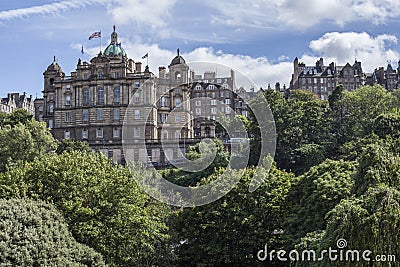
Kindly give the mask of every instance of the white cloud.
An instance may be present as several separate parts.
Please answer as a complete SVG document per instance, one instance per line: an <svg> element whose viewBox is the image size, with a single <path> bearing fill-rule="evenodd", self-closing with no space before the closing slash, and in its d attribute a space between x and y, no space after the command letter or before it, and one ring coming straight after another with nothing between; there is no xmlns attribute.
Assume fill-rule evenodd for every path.
<svg viewBox="0 0 400 267"><path fill-rule="evenodd" d="M34 15L41 15L54 14L67 11L68 10L81 8L92 5L97 4L104 4L110 2L110 0L70 0L68 1L64 1L48 4L35 6L26 8L22 8L4 11L0 11L0 20L8 20L12 19L28 17Z"/></svg>
<svg viewBox="0 0 400 267"><path fill-rule="evenodd" d="M109 11L112 15L115 22L121 24L126 24L130 22L135 22L139 24L149 24L153 27L160 27L166 25L165 20L169 15L169 11L175 4L176 0L115 0L115 4L118 6L109 6ZM162 34L165 35L165 32Z"/></svg>
<svg viewBox="0 0 400 267"><path fill-rule="evenodd" d="M217 1L205 0L205 3L210 7L215 9L219 12L218 16L213 15L213 22L226 24L231 26L258 27L280 27L283 25L307 29L325 21L329 21L341 26L354 21L367 21L376 24L381 24L392 18L398 18L400 14L400 1L394 0L330 0L326 1L316 0L254 0L250 1L232 0L223 0Z"/></svg>
<svg viewBox="0 0 400 267"><path fill-rule="evenodd" d="M340 33L336 32L325 33L321 38L310 42L310 47L314 53L325 58L326 58L327 63L334 61L338 64L344 64L347 62L353 63L355 59L362 62L363 70L369 72L380 66L385 66L388 61L397 61L400 56L398 52L390 48L390 45L397 44L397 38L393 35L379 35L374 37L364 32L363 33L349 32ZM305 56L303 60L308 60Z"/></svg>

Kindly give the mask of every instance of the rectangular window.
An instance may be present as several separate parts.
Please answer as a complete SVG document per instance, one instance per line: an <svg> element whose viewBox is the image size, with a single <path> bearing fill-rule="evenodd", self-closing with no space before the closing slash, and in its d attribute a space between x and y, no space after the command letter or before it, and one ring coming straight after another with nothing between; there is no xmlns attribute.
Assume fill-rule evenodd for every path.
<svg viewBox="0 0 400 267"><path fill-rule="evenodd" d="M97 104L104 104L104 89L102 88L98 88L97 95Z"/></svg>
<svg viewBox="0 0 400 267"><path fill-rule="evenodd" d="M120 110L121 109L117 108L113 110L113 119L116 121L120 120Z"/></svg>
<svg viewBox="0 0 400 267"><path fill-rule="evenodd" d="M197 108L195 109L196 115L201 115L202 111L201 113L201 108Z"/></svg>
<svg viewBox="0 0 400 267"><path fill-rule="evenodd" d="M88 79L88 74L86 73L83 74L83 79L86 80Z"/></svg>
<svg viewBox="0 0 400 267"><path fill-rule="evenodd" d="M49 120L48 123L48 128L52 129L53 127L53 120Z"/></svg>
<svg viewBox="0 0 400 267"><path fill-rule="evenodd" d="M175 116L175 122L177 123L181 122L181 116L182 115L178 114L176 115Z"/></svg>
<svg viewBox="0 0 400 267"><path fill-rule="evenodd" d="M119 103L120 101L120 87L115 87L113 93L113 102L115 103Z"/></svg>
<svg viewBox="0 0 400 267"><path fill-rule="evenodd" d="M96 131L96 138L103 138L103 129L102 128L98 128Z"/></svg>
<svg viewBox="0 0 400 267"><path fill-rule="evenodd" d="M43 106L39 106L39 112L43 112Z"/></svg>
<svg viewBox="0 0 400 267"><path fill-rule="evenodd" d="M82 132L82 139L88 139L88 130L87 129L83 129Z"/></svg>
<svg viewBox="0 0 400 267"><path fill-rule="evenodd" d="M70 122L70 112L66 112L65 115L65 122Z"/></svg>
<svg viewBox="0 0 400 267"><path fill-rule="evenodd" d="M225 104L229 105L231 103L230 100L231 99L225 99Z"/></svg>
<svg viewBox="0 0 400 267"><path fill-rule="evenodd" d="M215 86L213 85L209 85L209 90L214 90L215 88Z"/></svg>
<svg viewBox="0 0 400 267"><path fill-rule="evenodd" d="M202 89L201 85L196 85L195 89L197 90L201 90Z"/></svg>
<svg viewBox="0 0 400 267"><path fill-rule="evenodd" d="M175 134L175 138L178 139L179 139L181 135L180 131L176 131Z"/></svg>
<svg viewBox="0 0 400 267"><path fill-rule="evenodd" d="M114 72L114 78L117 79L119 78L119 72Z"/></svg>
<svg viewBox="0 0 400 267"><path fill-rule="evenodd" d="M226 107L225 110L225 111L226 114L230 114L231 112L231 111L230 107Z"/></svg>
<svg viewBox="0 0 400 267"><path fill-rule="evenodd" d="M71 85L66 85L66 90L69 91L70 91L71 87Z"/></svg>
<svg viewBox="0 0 400 267"><path fill-rule="evenodd" d="M65 130L65 134L64 138L66 139L70 139L70 132L68 129L66 132Z"/></svg>
<svg viewBox="0 0 400 267"><path fill-rule="evenodd" d="M65 105L69 106L71 103L71 96L67 95L66 97L65 95Z"/></svg>
<svg viewBox="0 0 400 267"><path fill-rule="evenodd" d="M54 105L55 104L51 103L49 105L49 113L53 113L54 111Z"/></svg>
<svg viewBox="0 0 400 267"><path fill-rule="evenodd" d="M140 137L140 129L138 128L134 128L134 137Z"/></svg>
<svg viewBox="0 0 400 267"><path fill-rule="evenodd" d="M120 130L118 128L114 128L113 133L113 137L115 138L119 138L120 136Z"/></svg>
<svg viewBox="0 0 400 267"><path fill-rule="evenodd" d="M175 105L178 109L181 105L181 99L180 98L176 98L175 101Z"/></svg>
<svg viewBox="0 0 400 267"><path fill-rule="evenodd" d="M196 100L195 103L196 106L201 106L201 101L200 100Z"/></svg>
<svg viewBox="0 0 400 267"><path fill-rule="evenodd" d="M135 88L139 88L140 86L140 82L134 82L134 86Z"/></svg>
<svg viewBox="0 0 400 267"><path fill-rule="evenodd" d="M217 112L217 108L216 107L212 107L211 110L211 114L216 114Z"/></svg>
<svg viewBox="0 0 400 267"><path fill-rule="evenodd" d="M138 92L134 94L134 102L140 102L140 95Z"/></svg>
<svg viewBox="0 0 400 267"><path fill-rule="evenodd" d="M100 72L98 72L98 79L103 79L103 74L100 70Z"/></svg>
<svg viewBox="0 0 400 267"><path fill-rule="evenodd" d="M211 99L211 105L217 105L217 100L213 99L212 101Z"/></svg>
<svg viewBox="0 0 400 267"><path fill-rule="evenodd" d="M89 99L89 88L84 88L83 91L83 103L84 105L88 105L90 100Z"/></svg>
<svg viewBox="0 0 400 267"><path fill-rule="evenodd" d="M135 119L140 119L140 110L135 110Z"/></svg>
<svg viewBox="0 0 400 267"><path fill-rule="evenodd" d="M97 109L97 120L103 120L103 109Z"/></svg>
<svg viewBox="0 0 400 267"><path fill-rule="evenodd" d="M82 110L82 121L84 122L88 122L89 120L89 111L87 110Z"/></svg>

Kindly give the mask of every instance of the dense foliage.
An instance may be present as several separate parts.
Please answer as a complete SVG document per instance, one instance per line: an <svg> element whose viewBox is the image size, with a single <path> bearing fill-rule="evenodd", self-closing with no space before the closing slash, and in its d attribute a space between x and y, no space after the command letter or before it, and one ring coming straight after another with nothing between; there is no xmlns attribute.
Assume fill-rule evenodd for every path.
<svg viewBox="0 0 400 267"><path fill-rule="evenodd" d="M68 226L59 212L51 205L47 204L42 201L36 201L25 199L0 199L0 252L1 266L101 266L105 266L101 255L90 248L77 242L72 236L68 229Z"/></svg>
<svg viewBox="0 0 400 267"><path fill-rule="evenodd" d="M86 144L72 141L55 142L46 126L35 121L22 110L10 115L0 114L0 194L2 210L20 210L25 218L36 220L37 216L17 204L30 207L37 206L46 213L58 215L43 216L35 231L38 238L29 239L24 248L14 247L0 248L0 253L15 254L12 262L22 263L38 254L36 247L41 247L44 225L65 225L54 230L54 234L65 237L72 246L61 250L74 251L74 257L54 258L44 252L41 256L44 263L60 260L87 264L82 261L90 259L101 265L101 254L106 264L113 266L397 266L393 263L343 262L283 262L275 259L264 261L258 260L258 252L266 247L270 250L313 249L318 252L331 247L336 249L338 239L347 239L347 249L370 250L375 254L400 255L398 243L400 239L400 187L400 91L388 92L379 86L363 86L353 92L347 92L339 85L327 101L318 100L312 93L300 90L292 92L288 99L273 90L260 91L259 95L267 99L275 119L275 126L269 129L261 128L253 114L247 119L238 116L248 133L250 148L249 167L245 169L243 177L230 193L214 202L204 206L187 208L169 207L151 198L140 189L134 179L147 175L145 170L120 166L112 163L102 154L92 152ZM209 183L225 172L230 159L221 141L210 144L199 144L189 149L188 157L193 160L216 153L216 157L209 166L201 171L190 173L177 168L160 171L163 177L176 184L193 187ZM256 166L260 161L262 136L276 128L277 137L275 158L270 171ZM15 214L4 229L17 229L23 217ZM256 177L262 177L263 183L256 191L250 193L249 188ZM266 104L258 97L253 100L255 106ZM222 124L217 126L220 136L225 135ZM11 241L12 236L4 235L2 230L0 237ZM80 258L82 249L87 252L84 259ZM234 123L226 120L225 125Z"/></svg>

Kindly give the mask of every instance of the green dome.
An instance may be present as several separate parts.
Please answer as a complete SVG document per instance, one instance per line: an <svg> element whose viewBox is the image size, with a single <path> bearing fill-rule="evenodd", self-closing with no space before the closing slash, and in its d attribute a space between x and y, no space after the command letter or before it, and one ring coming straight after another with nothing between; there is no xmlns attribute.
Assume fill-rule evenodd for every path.
<svg viewBox="0 0 400 267"><path fill-rule="evenodd" d="M104 52L104 55L110 57L122 56L126 56L126 54L125 50L121 47L121 43L118 43L118 33L117 35L115 24L113 28L114 30L111 35L111 41L109 45L107 47Z"/></svg>
<svg viewBox="0 0 400 267"><path fill-rule="evenodd" d="M123 55L121 56L126 56L126 52L125 51L121 46L122 45L113 44L109 44L111 45L108 45L104 52L104 55L112 57L113 56L118 56Z"/></svg>

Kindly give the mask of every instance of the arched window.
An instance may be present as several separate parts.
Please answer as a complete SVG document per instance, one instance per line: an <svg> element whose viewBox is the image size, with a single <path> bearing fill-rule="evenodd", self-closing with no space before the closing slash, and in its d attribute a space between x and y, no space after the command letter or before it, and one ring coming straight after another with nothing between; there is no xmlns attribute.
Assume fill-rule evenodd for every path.
<svg viewBox="0 0 400 267"><path fill-rule="evenodd" d="M178 71L176 72L175 73L175 80L177 81L181 81L182 77L181 73Z"/></svg>

